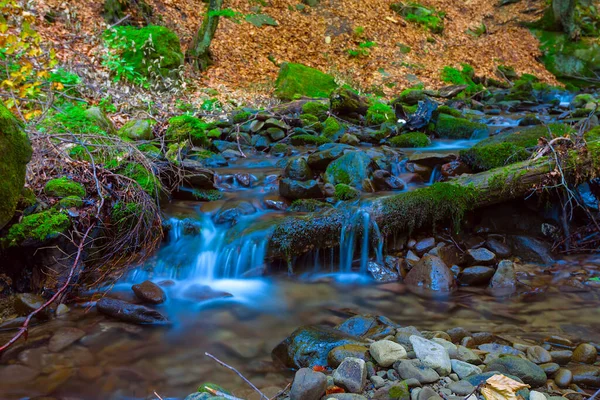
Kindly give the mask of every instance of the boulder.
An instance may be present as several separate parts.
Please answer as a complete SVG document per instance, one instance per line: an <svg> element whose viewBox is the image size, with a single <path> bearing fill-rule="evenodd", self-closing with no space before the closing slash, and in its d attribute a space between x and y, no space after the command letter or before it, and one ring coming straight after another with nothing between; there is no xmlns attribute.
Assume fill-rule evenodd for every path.
<svg viewBox="0 0 600 400"><path fill-rule="evenodd" d="M352 152L348 152L329 164L325 172L325 181L334 185L340 184L340 183L349 185L361 190L363 189L363 182L368 176L372 169L371 166L371 158L366 154L359 151Z"/></svg>
<svg viewBox="0 0 600 400"><path fill-rule="evenodd" d="M316 170L324 171L331 162L337 159L349 151L355 151L356 149L349 145L332 143L328 143L322 145L318 147L317 151L309 155L308 160L307 160L310 167Z"/></svg>
<svg viewBox="0 0 600 400"><path fill-rule="evenodd" d="M486 285L491 279L495 272L494 268L487 266L471 266L473 267L468 267L462 270L459 279L461 284L474 286L479 285Z"/></svg>
<svg viewBox="0 0 600 400"><path fill-rule="evenodd" d="M155 121L151 119L144 119L142 120L132 120L128 122L119 129L118 134L121 137L133 140L150 140L154 139L154 135L152 129Z"/></svg>
<svg viewBox="0 0 600 400"><path fill-rule="evenodd" d="M355 336L362 336L366 335L369 331L378 325L377 321L373 316L356 315L346 320L340 324L335 327L335 329L347 334Z"/></svg>
<svg viewBox="0 0 600 400"><path fill-rule="evenodd" d="M141 305L136 305L120 300L104 297L97 302L96 305L97 310L101 313L122 321L137 324L164 324L168 323L168 319L158 311Z"/></svg>
<svg viewBox="0 0 600 400"><path fill-rule="evenodd" d="M295 180L287 178L283 178L279 184L279 193L281 196L291 200L321 198L324 196L318 181L314 180L302 181Z"/></svg>
<svg viewBox="0 0 600 400"><path fill-rule="evenodd" d="M467 250L467 252L469 259L472 264L483 265L489 265L494 263L495 259L495 254L486 248L480 247L481 248Z"/></svg>
<svg viewBox="0 0 600 400"><path fill-rule="evenodd" d="M32 153L32 148L26 133L25 133L21 124L2 103L0 106L0 148L2 155L0 159L0 202L0 230L13 218L25 181L26 165L30 161Z"/></svg>
<svg viewBox="0 0 600 400"><path fill-rule="evenodd" d="M409 271L405 278L405 282L409 287L427 290L437 292L451 292L456 289L456 284L452 273L450 270L438 256L426 255Z"/></svg>
<svg viewBox="0 0 600 400"><path fill-rule="evenodd" d="M313 173L310 168L306 159L302 157L292 157L288 162L285 168L283 173L283 177L295 180L305 181L313 178Z"/></svg>

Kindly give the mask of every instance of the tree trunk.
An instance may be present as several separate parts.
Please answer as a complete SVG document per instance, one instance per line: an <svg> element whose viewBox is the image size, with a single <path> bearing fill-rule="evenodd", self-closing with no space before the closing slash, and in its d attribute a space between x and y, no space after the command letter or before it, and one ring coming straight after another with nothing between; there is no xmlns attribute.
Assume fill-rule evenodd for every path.
<svg viewBox="0 0 600 400"><path fill-rule="evenodd" d="M555 162L544 157L536 161L526 161L472 175L461 176L448 182L438 183L431 186L378 199L363 207L360 212L369 212L370 220L375 222L384 238L393 233L411 232L416 229L430 227L442 221L454 221L455 228L459 226L465 212L523 197L535 190L556 185L559 178L555 172ZM269 252L271 257L284 259L304 254L314 249L335 247L339 245L342 229L347 226L352 217L352 211L339 208L320 213L287 218L277 224L270 239ZM567 181L572 176L595 170L594 165L586 159L578 158L569 165L577 169L577 174L565 169Z"/></svg>
<svg viewBox="0 0 600 400"><path fill-rule="evenodd" d="M552 9L554 16L556 24L561 26L563 31L572 39L574 39L579 35L578 28L576 24L574 19L574 15L576 0L552 0Z"/></svg>
<svg viewBox="0 0 600 400"><path fill-rule="evenodd" d="M210 0L208 9L205 15L201 26L197 32L193 40L187 53L187 57L194 66L196 68L201 71L205 71L212 62L210 50L210 46L218 25L220 16L216 15L221 9L223 4L223 0Z"/></svg>

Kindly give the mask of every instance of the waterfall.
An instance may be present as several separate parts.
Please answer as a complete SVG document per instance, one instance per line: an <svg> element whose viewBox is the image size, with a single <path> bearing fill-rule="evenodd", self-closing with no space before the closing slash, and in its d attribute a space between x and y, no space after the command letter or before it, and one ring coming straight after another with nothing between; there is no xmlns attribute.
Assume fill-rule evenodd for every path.
<svg viewBox="0 0 600 400"><path fill-rule="evenodd" d="M355 251L359 250L359 274L367 274L367 269L370 259L371 243L375 241L374 251L377 262L383 263L383 238L376 221L372 219L368 210L359 206L351 215L348 222L342 229L340 236L340 254L339 271L343 273L353 273L354 257ZM357 240L361 238L360 244L357 247Z"/></svg>

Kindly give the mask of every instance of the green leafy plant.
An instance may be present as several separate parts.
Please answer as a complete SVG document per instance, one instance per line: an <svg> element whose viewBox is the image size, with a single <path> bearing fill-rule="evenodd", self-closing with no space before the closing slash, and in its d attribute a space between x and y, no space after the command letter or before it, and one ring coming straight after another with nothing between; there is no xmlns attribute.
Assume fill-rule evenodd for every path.
<svg viewBox="0 0 600 400"><path fill-rule="evenodd" d="M460 94L472 95L485 89L482 84L476 84L473 80L475 75L473 67L468 64L464 63L460 65L462 69L446 66L442 69L441 76L442 81L455 85L467 85L467 88Z"/></svg>
<svg viewBox="0 0 600 400"><path fill-rule="evenodd" d="M347 49L347 53L352 57L358 58L359 57L365 57L370 55L370 53L369 49L375 47L376 43L373 41L367 41L359 43L357 47L352 49Z"/></svg>
<svg viewBox="0 0 600 400"><path fill-rule="evenodd" d="M423 26L433 33L440 34L444 31L443 19L445 18L445 13L443 12L428 8L418 3L414 2L405 3L399 2L390 5L390 8L397 13L402 16L408 21L416 23Z"/></svg>

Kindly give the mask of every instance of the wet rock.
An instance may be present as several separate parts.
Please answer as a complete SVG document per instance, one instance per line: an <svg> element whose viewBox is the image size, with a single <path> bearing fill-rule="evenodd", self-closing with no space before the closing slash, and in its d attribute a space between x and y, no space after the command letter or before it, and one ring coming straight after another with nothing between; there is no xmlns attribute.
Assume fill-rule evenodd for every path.
<svg viewBox="0 0 600 400"><path fill-rule="evenodd" d="M235 224L240 217L253 214L256 212L256 208L249 202L245 201L231 201L226 203L217 213L214 218L216 223L221 224L228 223Z"/></svg>
<svg viewBox="0 0 600 400"><path fill-rule="evenodd" d="M405 183L399 178L393 175L389 172L381 169L374 171L372 175L373 182L376 190L380 191L399 190L403 190L405 187Z"/></svg>
<svg viewBox="0 0 600 400"><path fill-rule="evenodd" d="M519 255L520 258L527 261L544 264L552 264L554 260L551 254L549 246L546 243L534 238L527 236L515 236L513 239L514 252Z"/></svg>
<svg viewBox="0 0 600 400"><path fill-rule="evenodd" d="M285 178L280 181L279 188L279 192L281 196L291 200L302 199L310 199L323 197L323 194L318 182L314 180L305 181L305 182Z"/></svg>
<svg viewBox="0 0 600 400"><path fill-rule="evenodd" d="M595 363L598 354L596 348L590 344L586 343L581 343L583 344L578 345L573 352L572 359L573 362L585 363L586 364L591 364Z"/></svg>
<svg viewBox="0 0 600 400"><path fill-rule="evenodd" d="M427 366L421 360L402 360L393 364L393 368L397 371L401 378L405 380L412 379L418 380L421 384L425 384L437 382L440 378L439 374L433 369Z"/></svg>
<svg viewBox="0 0 600 400"><path fill-rule="evenodd" d="M363 186L363 182L368 176L372 169L371 166L371 160L367 154L359 151L355 151L351 152L348 152L329 164L325 172L324 177L325 181L334 185L336 185L340 183L347 184L357 189L362 190Z"/></svg>
<svg viewBox="0 0 600 400"><path fill-rule="evenodd" d="M456 327L448 330L446 332L450 337L452 342L460 342L463 338L467 336L471 336L471 332L470 332L464 328L460 327Z"/></svg>
<svg viewBox="0 0 600 400"><path fill-rule="evenodd" d="M430 340L444 347L448 353L451 359L456 358L458 353L457 351L458 349L456 345L449 341L440 337L434 337L430 339ZM450 339L449 336L448 339Z"/></svg>
<svg viewBox="0 0 600 400"><path fill-rule="evenodd" d="M475 388L472 384L467 381L457 381L459 382L454 382L450 383L447 387L454 393L460 396L465 396L469 395L474 392Z"/></svg>
<svg viewBox="0 0 600 400"><path fill-rule="evenodd" d="M240 186L245 187L252 187L258 180L254 175L247 173L239 173L234 175L235 180Z"/></svg>
<svg viewBox="0 0 600 400"><path fill-rule="evenodd" d="M496 355L513 355L518 356L523 354L522 352L512 347L507 345L503 345L495 343L485 343L478 346L479 350L490 353Z"/></svg>
<svg viewBox="0 0 600 400"><path fill-rule="evenodd" d="M259 151L264 151L269 149L270 147L271 142L268 137L259 135L254 135L251 140L251 144Z"/></svg>
<svg viewBox="0 0 600 400"><path fill-rule="evenodd" d="M284 138L286 134L284 130L277 128L273 127L267 129L266 132L269 138L274 141L278 141Z"/></svg>
<svg viewBox="0 0 600 400"><path fill-rule="evenodd" d="M139 284L133 285L132 288L133 291L138 298L144 302L152 304L160 304L166 301L166 295L162 288L151 281L147 280Z"/></svg>
<svg viewBox="0 0 600 400"><path fill-rule="evenodd" d="M532 386L533 388L542 386L546 383L547 377L544 371L537 365L528 360L513 356L508 355L499 358L490 363L486 368L486 371L496 371L517 376L524 382Z"/></svg>
<svg viewBox="0 0 600 400"><path fill-rule="evenodd" d="M279 201L268 199L264 201L264 204L267 209L282 211L286 209L287 207L286 203L282 202L284 201Z"/></svg>
<svg viewBox="0 0 600 400"><path fill-rule="evenodd" d="M336 385L341 387L350 392L355 393L361 393L366 383L367 372L366 371L365 361L357 358L346 358L333 373L333 379Z"/></svg>
<svg viewBox="0 0 600 400"><path fill-rule="evenodd" d="M298 329L273 349L272 354L273 360L279 362L287 367L294 368L312 367L316 365L327 365L327 357L329 353L333 348L344 345L351 344L364 346L366 344L358 337L352 336L333 328L317 326L306 326Z"/></svg>
<svg viewBox="0 0 600 400"><path fill-rule="evenodd" d="M349 133L345 133L340 139L340 143L345 144L352 146L357 146L361 143L357 136L354 135Z"/></svg>
<svg viewBox="0 0 600 400"><path fill-rule="evenodd" d="M506 245L498 240L494 238L488 238L486 242L485 246L499 257L505 258L510 256L511 254L511 248Z"/></svg>
<svg viewBox="0 0 600 400"><path fill-rule="evenodd" d="M467 174L472 172L469 166L458 160L456 160L442 165L441 170L442 176L446 178L457 176L464 174Z"/></svg>
<svg viewBox="0 0 600 400"><path fill-rule="evenodd" d="M288 162L284 170L283 175L286 178L303 181L309 180L313 178L313 173L306 159L302 157L292 157Z"/></svg>
<svg viewBox="0 0 600 400"><path fill-rule="evenodd" d="M211 286L195 284L186 289L183 294L186 298L195 300L200 302L205 301L223 298L234 297L231 293L215 290L210 287Z"/></svg>
<svg viewBox="0 0 600 400"><path fill-rule="evenodd" d="M459 280L461 284L474 286L479 285L486 285L491 279L495 272L494 268L485 266L472 266L464 269L459 276Z"/></svg>
<svg viewBox="0 0 600 400"><path fill-rule="evenodd" d="M105 297L100 300L96 303L96 308L101 313L122 321L138 324L164 324L168 322L167 318L159 312L150 308L140 305L136 305L122 301Z"/></svg>
<svg viewBox="0 0 600 400"><path fill-rule="evenodd" d="M411 269L420 261L420 257L415 254L412 250L409 250L406 255L405 260L406 263L409 271Z"/></svg>
<svg viewBox="0 0 600 400"><path fill-rule="evenodd" d="M547 363L539 364L540 368L542 368L546 374L547 376L551 376L555 374L560 368L559 364L548 362L550 363Z"/></svg>
<svg viewBox="0 0 600 400"><path fill-rule="evenodd" d="M410 337L410 339L417 357L421 361L427 366L432 368L442 376L446 376L450 374L452 368L449 356L447 350L442 345L415 335L414 335Z"/></svg>
<svg viewBox="0 0 600 400"><path fill-rule="evenodd" d="M494 253L485 248L480 248L467 250L468 256L472 264L485 265L489 265L494 263L496 257Z"/></svg>
<svg viewBox="0 0 600 400"><path fill-rule="evenodd" d="M357 315L356 316L349 318L345 321L334 328L338 330L349 335L358 336L363 336L367 334L370 330L378 325L377 320L373 317L369 316Z"/></svg>
<svg viewBox="0 0 600 400"><path fill-rule="evenodd" d="M396 382L391 385L387 385L376 391L373 395L372 400L409 400L410 398L409 385L404 381L400 382Z"/></svg>
<svg viewBox="0 0 600 400"><path fill-rule="evenodd" d="M334 394L330 394L325 397L328 400L332 399L339 400L368 400L365 396L353 393L336 393Z"/></svg>
<svg viewBox="0 0 600 400"><path fill-rule="evenodd" d="M309 155L308 160L308 165L313 169L321 171L324 171L330 163L339 158L347 152L350 151L355 151L354 147L348 145L342 144L329 143L321 146L317 149L318 151Z"/></svg>
<svg viewBox="0 0 600 400"><path fill-rule="evenodd" d="M339 366L344 359L349 357L358 358L366 361L370 361L369 350L367 347L359 345L349 344L336 347L330 351L327 357L327 364L331 367L335 368Z"/></svg>
<svg viewBox="0 0 600 400"><path fill-rule="evenodd" d="M405 282L409 287L438 292L451 292L457 287L452 273L440 258L435 256L426 255L412 268L405 278Z"/></svg>
<svg viewBox="0 0 600 400"><path fill-rule="evenodd" d="M409 158L410 162L431 168L448 163L456 158L456 156L452 154L443 154L428 152L417 152L412 154Z"/></svg>
<svg viewBox="0 0 600 400"><path fill-rule="evenodd" d="M561 388L567 388L571 383L573 379L573 375L571 371L568 369L564 368L560 368L556 373L554 377L554 380L557 385Z"/></svg>
<svg viewBox="0 0 600 400"><path fill-rule="evenodd" d="M457 354L456 359L462 361L467 362L471 364L477 365L481 364L481 359L471 350L464 346L458 344L457 349Z"/></svg>
<svg viewBox="0 0 600 400"><path fill-rule="evenodd" d="M25 366L17 364L5 366L0 366L0 382L3 382L3 385L9 383L12 385L25 383L33 381L40 373L38 370Z"/></svg>
<svg viewBox="0 0 600 400"><path fill-rule="evenodd" d="M45 303L45 299L38 295L31 293L20 293L14 296L14 307L19 315L28 315L33 311L41 307Z"/></svg>
<svg viewBox="0 0 600 400"><path fill-rule="evenodd" d="M552 358L550 354L547 350L540 346L532 346L527 349L526 353L529 360L536 364L548 363L552 361Z"/></svg>
<svg viewBox="0 0 600 400"><path fill-rule="evenodd" d="M289 395L291 400L319 400L325 393L327 385L327 378L322 372L315 372L308 368L302 368L296 372L292 386Z"/></svg>
<svg viewBox="0 0 600 400"><path fill-rule="evenodd" d="M569 350L558 350L554 351L551 351L550 354L554 362L558 363L560 365L564 365L568 364L571 360L573 355L573 352Z"/></svg>
<svg viewBox="0 0 600 400"><path fill-rule="evenodd" d="M489 287L490 291L499 295L508 295L514 293L516 290L517 285L516 276L514 268L512 261L506 260L501 260L490 282Z"/></svg>
<svg viewBox="0 0 600 400"><path fill-rule="evenodd" d="M389 282L394 282L399 280L399 273L389 268L385 265L382 265L375 261L369 261L367 265L367 269L371 274L376 282L382 283Z"/></svg>
<svg viewBox="0 0 600 400"><path fill-rule="evenodd" d="M429 387L425 387L420 391L419 392L417 398L417 400L436 400L440 399L440 397L436 391L433 388Z"/></svg>
<svg viewBox="0 0 600 400"><path fill-rule="evenodd" d="M428 251L434 248L436 243L435 238L431 237L429 237L416 242L414 250L418 253L416 254L422 255Z"/></svg>
<svg viewBox="0 0 600 400"><path fill-rule="evenodd" d="M481 374L482 370L476 366L460 360L453 359L451 361L452 371L457 374L460 379L464 379L469 376L474 375Z"/></svg>
<svg viewBox="0 0 600 400"><path fill-rule="evenodd" d="M388 367L392 365L397 361L407 358L407 353L404 347L399 344L389 340L381 340L371 344L369 350L370 353L377 363L379 365L383 367Z"/></svg>
<svg viewBox="0 0 600 400"><path fill-rule="evenodd" d="M64 315L65 315L70 311L69 307L62 303L58 305L58 306L55 313L57 317Z"/></svg>
<svg viewBox="0 0 600 400"><path fill-rule="evenodd" d="M547 398L543 393L535 391L531 391L529 396L529 400L547 400Z"/></svg>
<svg viewBox="0 0 600 400"><path fill-rule="evenodd" d="M580 365L576 365L570 368L573 376L572 383L579 385L589 386L596 387L600 387L600 367L582 364Z"/></svg>
<svg viewBox="0 0 600 400"><path fill-rule="evenodd" d="M439 246L437 252L437 256L441 258L447 266L456 265L460 266L466 264L466 257L464 253L458 249L453 245L444 245L440 247Z"/></svg>
<svg viewBox="0 0 600 400"><path fill-rule="evenodd" d="M57 330L51 338L48 347L49 351L54 352L59 352L66 348L84 336L85 336L85 331L77 328L71 327L64 327Z"/></svg>

